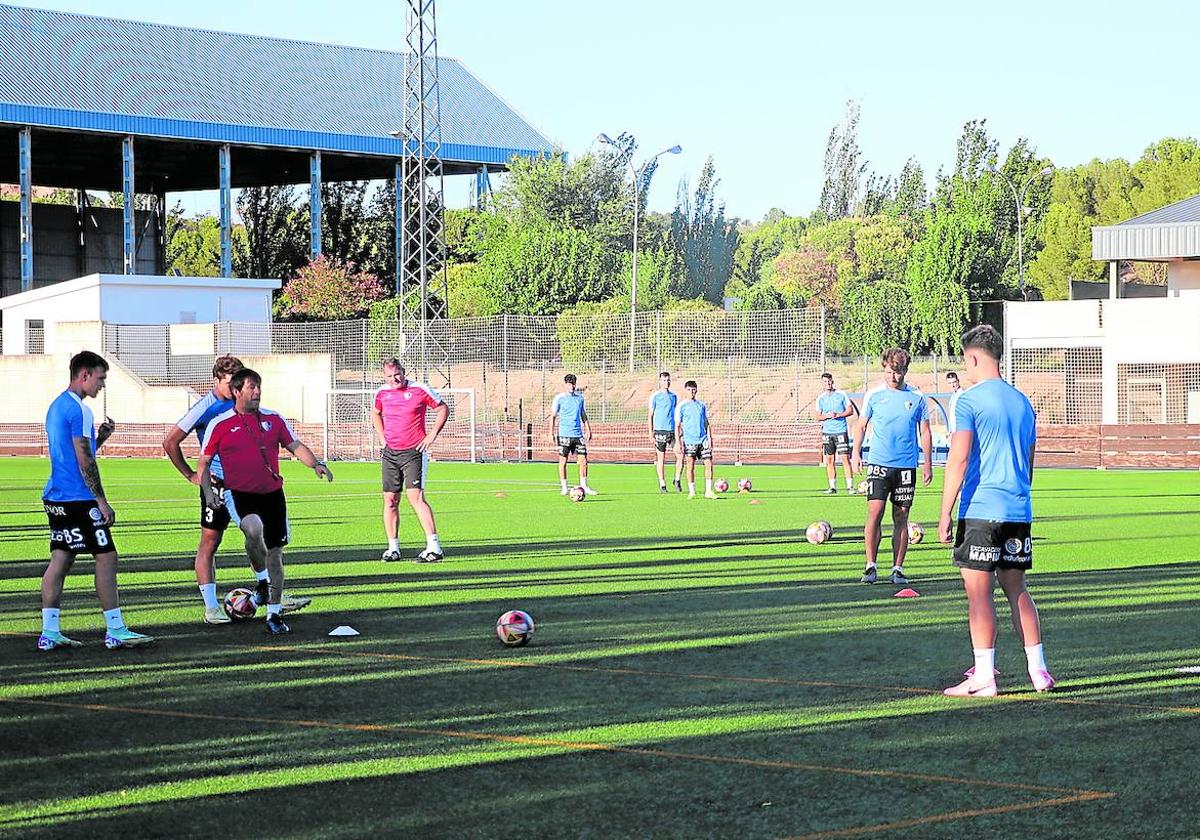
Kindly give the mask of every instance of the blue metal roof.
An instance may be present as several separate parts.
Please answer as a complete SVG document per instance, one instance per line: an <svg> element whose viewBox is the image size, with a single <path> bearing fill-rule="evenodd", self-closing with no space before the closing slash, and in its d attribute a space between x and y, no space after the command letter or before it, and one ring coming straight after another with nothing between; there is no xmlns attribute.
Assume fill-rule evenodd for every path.
<svg viewBox="0 0 1200 840"><path fill-rule="evenodd" d="M170 138L352 153L399 156L403 143L388 134L403 125L403 53L211 31L0 5L0 122ZM442 158L449 162L502 164L514 155L530 156L550 154L555 146L455 59L439 58Z"/></svg>

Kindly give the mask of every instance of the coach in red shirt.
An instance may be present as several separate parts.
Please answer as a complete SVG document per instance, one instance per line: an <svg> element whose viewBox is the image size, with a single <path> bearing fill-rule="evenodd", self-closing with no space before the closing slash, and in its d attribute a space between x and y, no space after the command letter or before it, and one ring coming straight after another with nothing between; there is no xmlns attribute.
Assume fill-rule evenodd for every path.
<svg viewBox="0 0 1200 840"><path fill-rule="evenodd" d="M382 447L383 499L383 520L389 544L381 559L386 562L400 560L398 533L399 495L402 487L426 535L426 548L415 559L415 563L440 562L444 557L436 530L433 512L424 495L424 488L429 449L447 422L450 407L428 385L407 380L405 369L399 359L393 358L385 363L383 369L385 385L375 395L372 419ZM433 429L426 432L426 413L429 408L436 409Z"/></svg>
<svg viewBox="0 0 1200 840"><path fill-rule="evenodd" d="M230 385L235 401L234 407L211 420L204 436L198 482L210 507L226 506L231 519L244 532L247 552L256 564L265 563L269 577L269 593L258 592L257 600L261 604L267 594L267 627L270 634L288 633L290 628L283 622L281 601L284 579L282 551L290 538L282 476L279 472L279 448L284 447L320 477L332 481L332 472L293 433L285 419L276 412L261 407L261 376L251 369L244 368L231 376ZM224 477L220 499L209 477L212 459L220 456Z"/></svg>

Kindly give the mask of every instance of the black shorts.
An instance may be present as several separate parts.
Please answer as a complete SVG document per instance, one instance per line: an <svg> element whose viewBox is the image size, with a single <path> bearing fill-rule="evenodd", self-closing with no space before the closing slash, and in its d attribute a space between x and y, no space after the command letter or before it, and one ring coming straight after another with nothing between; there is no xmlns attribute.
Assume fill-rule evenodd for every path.
<svg viewBox="0 0 1200 840"><path fill-rule="evenodd" d="M290 540L290 528L287 515L286 500L282 489L264 494L252 493L227 489L224 494L226 508L232 520L240 526L241 520L251 515L257 515L262 522L264 541L268 549L279 548L287 545Z"/></svg>
<svg viewBox="0 0 1200 840"><path fill-rule="evenodd" d="M830 455L839 454L848 455L850 452L850 442L848 432L833 434L823 434L823 451L824 455Z"/></svg>
<svg viewBox="0 0 1200 840"><path fill-rule="evenodd" d="M425 454L414 448L400 450L384 448L382 459L382 476L384 492L398 492L409 489L420 489L424 487L427 458Z"/></svg>
<svg viewBox="0 0 1200 840"><path fill-rule="evenodd" d="M907 468L887 467L867 464L867 499L877 501L890 499L893 505L906 508L911 507L915 496L916 482L916 468Z"/></svg>
<svg viewBox="0 0 1200 840"><path fill-rule="evenodd" d="M573 453L579 456L587 456L587 447L585 441L580 437L576 437L558 436L559 453L561 457L566 457Z"/></svg>
<svg viewBox="0 0 1200 840"><path fill-rule="evenodd" d="M109 526L101 524L102 516L94 500L58 502L43 499L44 508L47 515L50 532L50 550L62 550L75 554L84 553L94 555L117 551Z"/></svg>
<svg viewBox="0 0 1200 840"><path fill-rule="evenodd" d="M1018 569L1027 570L1032 567L1032 551L1031 524L1027 522L1006 522L975 519L959 519L953 551L953 562L957 567L989 572L998 569Z"/></svg>
<svg viewBox="0 0 1200 840"><path fill-rule="evenodd" d="M707 438L703 442L695 444L690 444L684 441L684 456L696 460L712 461L712 449L711 440Z"/></svg>
<svg viewBox="0 0 1200 840"><path fill-rule="evenodd" d="M224 502L225 491L219 480L214 479L212 483L216 491L219 504L215 507L210 507L202 490L200 494L200 528L212 530L224 533L230 521L230 514Z"/></svg>
<svg viewBox="0 0 1200 840"><path fill-rule="evenodd" d="M673 448L676 439L674 431L668 430L655 430L653 433L655 447L658 452L666 452L668 448Z"/></svg>

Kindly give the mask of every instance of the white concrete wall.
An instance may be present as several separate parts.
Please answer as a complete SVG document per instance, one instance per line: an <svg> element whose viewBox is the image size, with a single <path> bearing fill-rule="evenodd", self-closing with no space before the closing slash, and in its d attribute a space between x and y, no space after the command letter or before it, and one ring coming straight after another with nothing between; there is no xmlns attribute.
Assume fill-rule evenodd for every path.
<svg viewBox="0 0 1200 840"><path fill-rule="evenodd" d="M99 321L100 297L98 286L87 289L42 297L7 307L4 311L4 344L3 351L5 355L20 355L25 353L26 324L27 320L42 320L44 324L45 352L50 353L57 325L64 319L72 321ZM100 350L98 343L88 349Z"/></svg>
<svg viewBox="0 0 1200 840"><path fill-rule="evenodd" d="M189 320L195 323L209 323L218 321L269 322L271 318L271 289L239 288L231 284L238 282L213 278L152 278L157 282L144 284L113 282L108 275L102 275L99 319L116 324L173 324Z"/></svg>
<svg viewBox="0 0 1200 840"><path fill-rule="evenodd" d="M1200 261L1179 261L1168 262L1167 283L1169 298L1179 297L1200 298Z"/></svg>
<svg viewBox="0 0 1200 840"><path fill-rule="evenodd" d="M1104 334L1101 318L1100 301L1042 301L1026 303L1010 302L1005 304L1005 326L1006 338L1014 347L1039 346L1067 347L1072 346L1094 346ZM1052 337L1066 343L1044 343L1044 339ZM1034 343L1028 344L1025 339L1033 339Z"/></svg>

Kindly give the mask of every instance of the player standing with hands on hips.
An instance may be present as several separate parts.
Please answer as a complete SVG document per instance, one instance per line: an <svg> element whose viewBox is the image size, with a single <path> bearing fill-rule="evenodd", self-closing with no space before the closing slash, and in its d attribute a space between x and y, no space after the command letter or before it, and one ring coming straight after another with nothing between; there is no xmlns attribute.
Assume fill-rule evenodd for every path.
<svg viewBox="0 0 1200 840"><path fill-rule="evenodd" d="M372 420L382 447L383 495L383 518L388 547L382 556L384 562L400 561L398 530L399 524L399 495L403 490L426 535L426 547L413 561L420 563L440 562L444 555L437 532L433 512L424 494L430 449L448 420L449 406L427 385L407 380L404 365L394 357L385 362L383 369L385 384L375 395ZM429 408L436 409L433 429L426 431L426 413Z"/></svg>
<svg viewBox="0 0 1200 840"><path fill-rule="evenodd" d="M40 651L79 647L81 643L61 633L60 604L65 579L80 552L93 555L95 588L101 605L106 626L105 645L109 650L153 643L153 637L133 632L125 625L119 605L116 568L118 557L111 530L116 514L108 503L95 457L96 451L112 434L116 425L107 418L97 431L93 425L93 414L83 401L84 397L95 398L104 387L109 365L100 355L84 350L70 359L70 386L52 402L47 413L45 426L52 472L43 490L43 501L50 528L50 562L41 580L42 631L37 644Z"/></svg>
<svg viewBox="0 0 1200 840"><path fill-rule="evenodd" d="M953 563L959 567L968 601L969 627L975 663L964 681L945 690L946 696L989 697L997 695L994 664L997 623L993 597L994 583L997 579L1010 604L1014 628L1025 649L1029 678L1037 692L1050 691L1056 684L1046 667L1037 608L1025 585L1025 572L1032 567L1031 490L1036 439L1036 416L1027 397L1001 377L999 367L1004 345L1000 333L988 324L970 329L962 339L966 375L974 384L957 397L939 521L939 540L948 545L954 540ZM956 532L952 532L954 507L961 491Z"/></svg>
<svg viewBox="0 0 1200 840"><path fill-rule="evenodd" d="M877 581L877 558L881 535L881 521L888 498L892 503L893 532L892 537L893 565L888 581L900 586L908 582L903 566L909 541L908 522L916 487L915 476L918 460L922 460L918 445L918 432L923 455L922 483L927 486L932 482L932 440L925 398L920 391L905 383L910 360L908 352L900 348L890 348L882 354L883 384L872 389L864 396L861 423L854 447L852 467L857 474L862 468L862 449L868 426L872 428L867 475L868 512L865 527L866 567L860 581L871 585Z"/></svg>
<svg viewBox="0 0 1200 840"><path fill-rule="evenodd" d="M246 550L256 565L265 564L269 577L269 586L259 586L255 601L261 606L264 588L267 595L267 630L271 635L291 632L282 615L282 598L284 581L283 548L291 540L282 477L279 471L279 447L285 448L320 478L333 481L333 473L293 433L285 419L276 412L261 407L261 375L244 367L232 376L230 384L235 406L210 422L203 442L198 481L209 507L218 507L217 492L211 480L212 461L219 456L224 474L223 502L232 520L244 533Z"/></svg>

